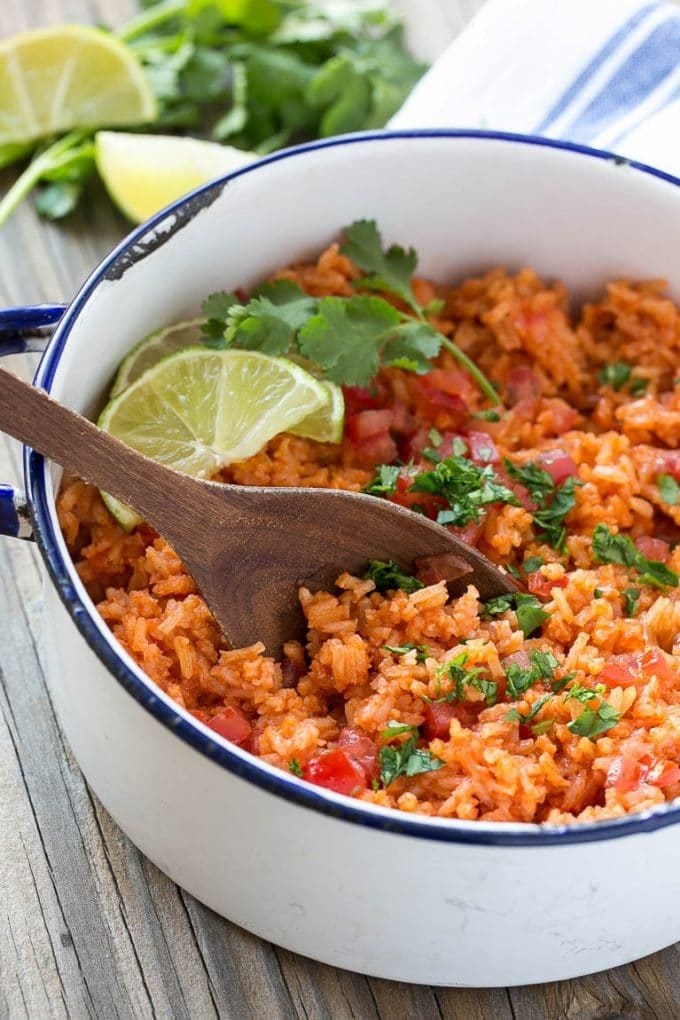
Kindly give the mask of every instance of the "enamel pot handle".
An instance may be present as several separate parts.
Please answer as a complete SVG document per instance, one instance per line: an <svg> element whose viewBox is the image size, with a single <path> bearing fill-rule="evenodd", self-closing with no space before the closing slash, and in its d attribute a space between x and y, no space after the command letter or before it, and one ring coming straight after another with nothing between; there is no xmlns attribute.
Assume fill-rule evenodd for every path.
<svg viewBox="0 0 680 1020"><path fill-rule="evenodd" d="M22 353L42 353L53 329L62 317L66 307L62 305L42 304L40 305L8 308L0 311L0 356ZM0 535L23 538L31 538L31 531L24 495L12 485L0 483Z"/></svg>

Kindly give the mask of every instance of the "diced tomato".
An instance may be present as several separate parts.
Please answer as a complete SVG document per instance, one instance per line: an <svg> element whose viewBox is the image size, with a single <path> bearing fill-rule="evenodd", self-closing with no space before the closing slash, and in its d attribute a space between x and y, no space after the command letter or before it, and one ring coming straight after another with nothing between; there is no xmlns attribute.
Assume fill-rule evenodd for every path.
<svg viewBox="0 0 680 1020"><path fill-rule="evenodd" d="M669 474L680 482L680 451L676 450L670 450L668 451L659 451L657 459L657 471L661 474Z"/></svg>
<svg viewBox="0 0 680 1020"><path fill-rule="evenodd" d="M671 683L677 683L678 679L678 673L673 669L664 653L659 648L649 648L640 654L637 658L640 672L647 678L655 675L659 680Z"/></svg>
<svg viewBox="0 0 680 1020"><path fill-rule="evenodd" d="M543 599L549 599L553 588L563 588L567 586L568 582L568 578L563 576L553 580L546 578L538 571L528 575L526 586L529 592Z"/></svg>
<svg viewBox="0 0 680 1020"><path fill-rule="evenodd" d="M411 473L405 469L398 477L396 483L396 491L388 497L390 501L410 509L417 507L428 517L433 520L437 517L439 510L447 507L447 502L442 498L434 495L409 491L413 480Z"/></svg>
<svg viewBox="0 0 680 1020"><path fill-rule="evenodd" d="M639 537L635 541L635 546L647 559L656 561L665 562L669 559L670 553L670 548L669 543L661 539L644 535Z"/></svg>
<svg viewBox="0 0 680 1020"><path fill-rule="evenodd" d="M500 455L493 441L489 435L483 432L472 431L463 437L467 445L470 459L479 464L499 464L501 459Z"/></svg>
<svg viewBox="0 0 680 1020"><path fill-rule="evenodd" d="M680 767L676 764L667 760L666 762L658 762L650 768L645 780L652 785L662 788L680 782Z"/></svg>
<svg viewBox="0 0 680 1020"><path fill-rule="evenodd" d="M633 654L624 654L614 656L606 663L603 669L597 676L597 681L605 684L611 688L620 686L625 687L631 686L639 680L639 665L637 656Z"/></svg>
<svg viewBox="0 0 680 1020"><path fill-rule="evenodd" d="M338 737L337 746L343 749L363 771L369 781L378 776L378 749L376 744L368 735L353 727L346 726L342 729Z"/></svg>
<svg viewBox="0 0 680 1020"><path fill-rule="evenodd" d="M534 371L527 365L518 365L511 370L506 381L506 388L508 400L511 404L516 404L522 400L532 400L540 394L540 383Z"/></svg>
<svg viewBox="0 0 680 1020"><path fill-rule="evenodd" d="M476 546L480 539L484 529L484 520L477 522L472 521L463 526L457 527L452 527L449 529L463 541L472 546Z"/></svg>
<svg viewBox="0 0 680 1020"><path fill-rule="evenodd" d="M208 724L209 720L209 716L207 712L203 710L197 709L193 709L195 710L190 710L190 714L195 718L204 724Z"/></svg>
<svg viewBox="0 0 680 1020"><path fill-rule="evenodd" d="M403 402L395 400L391 408L392 420L391 426L392 431L400 435L412 435L416 428L416 420L414 416Z"/></svg>
<svg viewBox="0 0 680 1020"><path fill-rule="evenodd" d="M446 553L417 558L414 562L417 577L424 585L431 585L443 581L454 581L472 572L472 567L468 562L453 554Z"/></svg>
<svg viewBox="0 0 680 1020"><path fill-rule="evenodd" d="M314 757L303 767L302 778L314 784L338 793L351 796L365 789L367 785L365 772L342 748L338 747Z"/></svg>
<svg viewBox="0 0 680 1020"><path fill-rule="evenodd" d="M417 401L419 414L442 430L461 427L468 419L469 409L467 404L460 394L464 379L459 373L436 370L420 377L412 383L412 389Z"/></svg>
<svg viewBox="0 0 680 1020"><path fill-rule="evenodd" d="M503 466L500 465L495 467L495 473L501 482L511 490L517 497L522 507L526 510L531 512L537 509L537 504L533 502L526 487L519 482L509 476Z"/></svg>
<svg viewBox="0 0 680 1020"><path fill-rule="evenodd" d="M514 664L518 665L521 669L529 669L531 666L531 662L529 654L524 648L505 657L501 660L501 664L506 673L509 666Z"/></svg>
<svg viewBox="0 0 680 1020"><path fill-rule="evenodd" d="M459 397L470 388L470 379L465 373L456 369L435 369L420 377L419 381L424 388L433 391L437 391Z"/></svg>
<svg viewBox="0 0 680 1020"><path fill-rule="evenodd" d="M475 723L481 710L485 707L484 702L465 702L457 704L445 702L426 703L423 710L424 718L422 733L426 740L440 739L444 740L448 739L451 720L455 717L464 726L469 728Z"/></svg>
<svg viewBox="0 0 680 1020"><path fill-rule="evenodd" d="M380 410L366 410L347 416L345 430L348 440L354 444L363 440L388 432L392 422L392 411L387 409Z"/></svg>
<svg viewBox="0 0 680 1020"><path fill-rule="evenodd" d="M364 410L373 410L381 408L381 402L374 388L369 388L342 386L345 403L346 413L348 416Z"/></svg>
<svg viewBox="0 0 680 1020"><path fill-rule="evenodd" d="M207 726L224 738L239 745L243 745L251 737L252 728L250 723L242 711L232 706L228 706L219 713L214 716L207 722Z"/></svg>
<svg viewBox="0 0 680 1020"><path fill-rule="evenodd" d="M613 788L620 793L625 793L634 790L643 782L647 772L647 768L643 763L625 755L619 755L613 759L608 769L605 786Z"/></svg>
<svg viewBox="0 0 680 1020"><path fill-rule="evenodd" d="M403 460L407 462L412 461L414 462L419 460L423 449L432 446L431 442L428 437L428 430L424 428L419 428L403 443L403 447L400 451Z"/></svg>
<svg viewBox="0 0 680 1020"><path fill-rule="evenodd" d="M577 465L571 456L563 450L559 449L554 449L538 454L536 460L540 465L551 477L555 485L561 485L568 477L576 477L578 473Z"/></svg>

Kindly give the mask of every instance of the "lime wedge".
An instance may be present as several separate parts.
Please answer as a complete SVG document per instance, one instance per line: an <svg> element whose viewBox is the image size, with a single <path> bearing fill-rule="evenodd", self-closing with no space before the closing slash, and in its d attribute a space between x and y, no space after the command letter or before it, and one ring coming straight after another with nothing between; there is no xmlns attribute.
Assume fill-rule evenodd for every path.
<svg viewBox="0 0 680 1020"><path fill-rule="evenodd" d="M289 428L291 434L320 442L337 443L341 442L343 435L345 403L341 388L334 383L326 380L319 380L320 384L326 389L329 395L329 401L323 406L306 417L299 425Z"/></svg>
<svg viewBox="0 0 680 1020"><path fill-rule="evenodd" d="M227 146L192 138L102 131L97 133L95 140L95 157L98 170L112 199L124 214L134 222L141 222L190 190L222 174L251 162L257 158L256 154Z"/></svg>
<svg viewBox="0 0 680 1020"><path fill-rule="evenodd" d="M196 318L169 325L155 331L144 338L132 348L119 367L110 394L111 399L117 396L134 382L148 369L170 354L188 347L201 344L202 328L205 318Z"/></svg>
<svg viewBox="0 0 680 1020"><path fill-rule="evenodd" d="M172 354L144 372L134 383L107 404L100 416L98 424L123 442L147 456L176 470L200 478L212 477L221 467L256 454L273 436L289 430L329 401L328 391L309 373L289 360L237 349L218 351L195 347ZM137 516L109 496L105 496L106 505L122 526L128 530L140 521Z"/></svg>
<svg viewBox="0 0 680 1020"><path fill-rule="evenodd" d="M113 36L98 29L74 25L27 32L9 37L0 43L0 144L28 142L77 128L140 124L153 121L157 114L156 102L143 70L130 50Z"/></svg>

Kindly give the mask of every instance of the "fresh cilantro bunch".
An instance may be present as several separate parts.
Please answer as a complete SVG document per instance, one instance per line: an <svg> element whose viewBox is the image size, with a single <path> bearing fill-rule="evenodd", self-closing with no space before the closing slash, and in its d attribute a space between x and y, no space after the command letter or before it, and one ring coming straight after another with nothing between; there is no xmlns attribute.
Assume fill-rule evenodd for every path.
<svg viewBox="0 0 680 1020"><path fill-rule="evenodd" d="M310 298L292 280L277 280L261 286L246 304L234 302L231 295L212 294L204 306L204 312L210 319L205 329L210 343L216 346L235 346L274 355L296 356L316 365L329 380L342 385L367 386L382 366L394 366L421 374L428 372L442 347L448 350L476 381L480 389L493 404L500 404L496 390L470 359L428 321L428 309L419 304L412 291L411 280L417 265L416 253L396 245L385 248L375 221L360 220L346 228L342 250L365 273L355 283L356 292L349 297ZM404 306L402 310L391 301L371 293L379 290L391 296Z"/></svg>
<svg viewBox="0 0 680 1020"><path fill-rule="evenodd" d="M401 23L381 0L196 0L141 0L142 12L113 33L134 53L149 81L158 103L158 117L141 130L195 135L265 154L291 143L358 130L382 127L405 99L425 69L406 51ZM11 200L3 204L1 223L37 183L41 185L36 206L41 215L58 220L76 207L86 182L95 172L93 137L87 124L82 129L38 145L5 145L0 147L0 169L35 155L12 189Z"/></svg>
<svg viewBox="0 0 680 1020"><path fill-rule="evenodd" d="M656 588L677 587L680 582L679 575L661 562L648 559L638 550L630 536L612 533L604 523L599 523L593 532L592 547L593 553L598 562L618 564L634 569L639 573L639 582Z"/></svg>

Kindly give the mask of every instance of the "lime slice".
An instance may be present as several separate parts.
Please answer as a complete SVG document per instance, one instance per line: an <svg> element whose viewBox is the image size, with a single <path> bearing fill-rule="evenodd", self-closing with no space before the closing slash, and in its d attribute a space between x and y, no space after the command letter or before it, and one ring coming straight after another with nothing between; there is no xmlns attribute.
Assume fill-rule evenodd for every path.
<svg viewBox="0 0 680 1020"><path fill-rule="evenodd" d="M329 393L329 402L309 415L298 425L292 427L288 430L291 434L320 442L337 443L341 442L343 434L345 405L341 388L336 384L326 380L318 380Z"/></svg>
<svg viewBox="0 0 680 1020"><path fill-rule="evenodd" d="M95 140L95 156L98 170L112 199L124 214L134 222L141 222L190 190L222 174L251 162L257 158L255 154L224 145L186 137L136 134L103 131L97 133Z"/></svg>
<svg viewBox="0 0 680 1020"><path fill-rule="evenodd" d="M145 372L130 386L107 404L99 418L101 427L143 454L178 471L200 478L212 477L223 466L253 456L274 436L291 428L329 401L328 391L313 376L291 361L254 352L237 350L216 351L205 348L189 348L170 355ZM105 496L106 505L122 526L129 529L140 521L137 516L109 496Z"/></svg>
<svg viewBox="0 0 680 1020"><path fill-rule="evenodd" d="M193 345L200 344L202 333L201 327L206 318L196 318L169 325L157 330L147 336L132 348L119 367L110 394L111 399L117 396L134 382L148 369L170 354Z"/></svg>
<svg viewBox="0 0 680 1020"><path fill-rule="evenodd" d="M157 114L156 102L143 70L130 50L113 36L98 29L75 25L27 32L9 37L0 43L0 144L28 142L76 128L139 124L153 121Z"/></svg>

